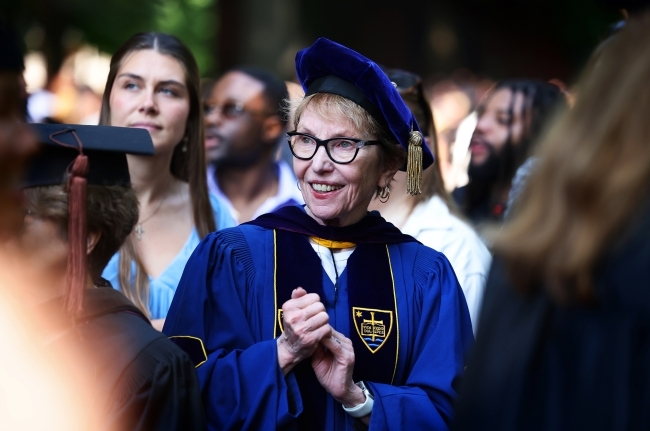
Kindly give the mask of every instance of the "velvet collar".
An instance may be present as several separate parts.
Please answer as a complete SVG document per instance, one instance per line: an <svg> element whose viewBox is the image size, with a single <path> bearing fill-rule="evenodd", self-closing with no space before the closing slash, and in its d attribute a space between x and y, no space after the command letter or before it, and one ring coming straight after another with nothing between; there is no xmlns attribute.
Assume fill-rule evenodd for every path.
<svg viewBox="0 0 650 431"><path fill-rule="evenodd" d="M287 206L279 209L271 213L265 214L252 221L245 223L271 229L278 229L326 239L336 241L344 241L356 243L371 243L392 244L418 241L414 238L404 234L392 224L383 219L375 210L355 224L343 227L327 226L320 225L299 206Z"/></svg>

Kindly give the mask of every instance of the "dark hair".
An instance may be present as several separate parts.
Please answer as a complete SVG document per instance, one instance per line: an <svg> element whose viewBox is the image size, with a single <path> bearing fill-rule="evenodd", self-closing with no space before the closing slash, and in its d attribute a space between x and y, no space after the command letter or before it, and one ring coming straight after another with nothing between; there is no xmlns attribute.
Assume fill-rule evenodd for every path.
<svg viewBox="0 0 650 431"><path fill-rule="evenodd" d="M556 85L539 80L531 79L506 79L496 83L491 93L503 89L509 89L513 95L509 109L509 128L512 128L515 95L519 93L523 95L523 100L521 116L524 126L521 138L515 147L516 151L503 153L511 159L504 162L501 178L508 183L514 175L517 169L525 160L529 156L533 146L540 136L544 126L552 113L558 109L567 107L567 102L560 88ZM507 145L512 145L512 134L509 133Z"/></svg>
<svg viewBox="0 0 650 431"><path fill-rule="evenodd" d="M88 257L87 264L91 276L94 282L100 278L103 270L111 258L120 248L138 221L138 201L133 189L129 187L115 185L109 186L89 185L87 189L87 207L86 211L88 232L100 234L100 238ZM36 216L53 221L58 227L61 237L67 241L69 216L68 203L68 194L65 186L43 186L25 189L26 209Z"/></svg>
<svg viewBox="0 0 650 431"><path fill-rule="evenodd" d="M579 81L576 102L547 132L537 151L539 161L529 178L510 220L494 240L494 249L504 260L511 280L518 289L525 292L536 291L542 282L556 300L589 302L597 297L594 277L601 268L604 256L627 237L648 200L648 183L650 179L650 124L646 118L650 107L650 89L645 85L650 72L650 12L631 20L610 43L592 56Z"/></svg>
<svg viewBox="0 0 650 431"><path fill-rule="evenodd" d="M270 112L280 117L283 127L287 125L288 118L284 114L286 101L289 97L287 87L284 81L274 74L264 69L253 66L240 66L229 70L229 72L240 72L247 75L264 84L263 94Z"/></svg>
<svg viewBox="0 0 650 431"><path fill-rule="evenodd" d="M201 239L212 231L217 230L208 193L205 157L203 112L201 97L200 78L197 64L190 50L176 37L161 33L137 33L129 39L116 51L111 60L110 69L102 101L100 124L110 125L110 97L117 74L125 59L131 53L142 50L153 50L161 54L168 55L177 60L184 69L189 96L190 109L186 125L186 145L183 149L182 141L177 144L174 150L170 166L170 170L173 176L189 184L194 224ZM149 281L147 273L136 252L132 241L129 237L121 249L119 268L119 278L122 290L145 314L149 315ZM136 263L135 283L131 283L131 274L132 260Z"/></svg>
<svg viewBox="0 0 650 431"><path fill-rule="evenodd" d="M0 18L0 71L10 71L22 73L24 69L23 52L19 39L11 25Z"/></svg>
<svg viewBox="0 0 650 431"><path fill-rule="evenodd" d="M217 81L211 78L203 78L200 83L201 93L201 98L204 103L208 101L210 99L212 91L216 82Z"/></svg>

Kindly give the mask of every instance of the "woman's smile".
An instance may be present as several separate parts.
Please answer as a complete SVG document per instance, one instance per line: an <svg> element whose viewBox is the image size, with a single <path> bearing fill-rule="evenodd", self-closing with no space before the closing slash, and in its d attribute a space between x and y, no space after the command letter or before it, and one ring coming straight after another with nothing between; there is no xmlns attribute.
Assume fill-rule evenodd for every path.
<svg viewBox="0 0 650 431"><path fill-rule="evenodd" d="M340 190L344 186L340 185L335 185L323 183L315 182L310 183L310 184L313 190L319 193L326 193Z"/></svg>
<svg viewBox="0 0 650 431"><path fill-rule="evenodd" d="M388 181L392 174L383 168L378 146L369 146L361 149L353 162L345 164L335 163L328 155L325 148L319 148L310 160L294 159L294 171L299 182L308 212L318 223L329 225L346 226L357 222L366 215L369 203L375 194L378 186ZM328 119L323 119L308 107L302 112L297 130L302 133L307 133L320 139L345 136L358 139L371 139L357 129L349 119L344 117Z"/></svg>

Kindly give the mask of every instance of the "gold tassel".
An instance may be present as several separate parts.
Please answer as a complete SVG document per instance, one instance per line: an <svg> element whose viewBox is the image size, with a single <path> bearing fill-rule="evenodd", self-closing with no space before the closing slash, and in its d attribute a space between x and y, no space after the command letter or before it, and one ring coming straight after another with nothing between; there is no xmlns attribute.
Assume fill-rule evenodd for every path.
<svg viewBox="0 0 650 431"><path fill-rule="evenodd" d="M422 147L424 140L422 134L418 131L411 131L408 143L407 175L407 192L411 195L417 195L422 193Z"/></svg>

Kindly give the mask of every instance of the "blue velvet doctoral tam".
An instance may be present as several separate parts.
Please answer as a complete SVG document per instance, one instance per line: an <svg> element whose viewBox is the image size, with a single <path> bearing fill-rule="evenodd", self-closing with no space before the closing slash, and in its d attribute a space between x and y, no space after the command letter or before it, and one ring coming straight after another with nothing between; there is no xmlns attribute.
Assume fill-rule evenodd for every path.
<svg viewBox="0 0 650 431"><path fill-rule="evenodd" d="M321 93L330 93L337 94L351 100L363 108L393 135L403 148L407 150L411 131L421 131L417 121L391 81L376 63L351 49L325 38L319 38L313 45L298 52L295 59L296 74L306 94ZM422 145L423 170L433 163L433 155L427 145Z"/></svg>
<svg viewBox="0 0 650 431"><path fill-rule="evenodd" d="M168 336L179 337L196 346L197 369L210 430L298 430L298 419L303 411L303 400L294 371L285 377L277 362L277 348L274 332L277 318L274 287L274 230L253 225L242 225L208 235L195 250L186 267L167 317L164 331ZM456 395L452 385L463 371L466 352L473 341L471 322L463 294L450 264L443 255L416 242L388 244L394 280L397 311L398 359L392 384L366 381L375 401L370 423L370 430L406 429L423 430L447 430L452 418L452 404ZM338 299L334 301L334 287L326 272L322 271L324 297L321 299L329 315L331 325L351 339L360 335L350 333L351 308L348 303L347 267L339 278ZM314 424L313 429L352 430L361 423L348 415L330 395L325 394L324 424ZM373 367L372 363L357 362L354 367ZM296 265L300 265L301 257L296 255ZM201 342L207 355L203 357Z"/></svg>

